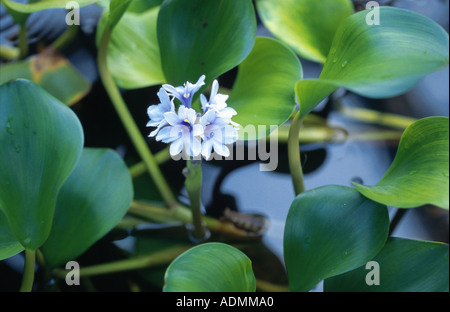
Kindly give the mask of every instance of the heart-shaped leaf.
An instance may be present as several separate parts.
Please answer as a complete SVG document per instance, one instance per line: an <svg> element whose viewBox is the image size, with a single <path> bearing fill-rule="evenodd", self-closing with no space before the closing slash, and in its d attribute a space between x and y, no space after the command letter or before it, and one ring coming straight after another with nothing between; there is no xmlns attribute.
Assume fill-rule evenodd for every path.
<svg viewBox="0 0 450 312"><path fill-rule="evenodd" d="M202 75L206 75L206 84L226 72L240 64L251 51L255 41L256 33L256 21L255 12L251 0L192 0L188 1L182 0L172 0L163 2L158 18L157 30L162 62L162 68L168 83L178 86L188 81L196 82Z"/></svg>
<svg viewBox="0 0 450 312"><path fill-rule="evenodd" d="M65 105L33 83L25 80L17 80L0 85L0 97L2 101L0 108L0 176L0 209L5 214L10 226L11 230L22 245L29 250L34 250L40 247L48 237L52 223L56 200L59 190L74 168L81 154L84 138L81 125L76 115Z"/></svg>
<svg viewBox="0 0 450 312"><path fill-rule="evenodd" d="M340 274L358 267L370 260L381 250L388 236L389 224L389 219L387 207L365 198L354 189L340 186L327 186L302 193L295 199L291 207L287 218L284 236L284 255L291 291L308 291L323 279Z"/></svg>
<svg viewBox="0 0 450 312"><path fill-rule="evenodd" d="M376 186L366 186L355 184L357 190L367 197L383 204L400 208L410 208L419 207L429 203L449 210L449 117L429 117L417 121L405 130L400 142L397 154L390 168Z"/></svg>
<svg viewBox="0 0 450 312"><path fill-rule="evenodd" d="M258 37L252 51L244 61L239 66L238 76L233 88L228 104L236 110L238 114L232 119L241 125L242 130L248 125L253 125L255 130L260 126L266 126L265 131L258 133L256 139L265 137L271 131L270 126L279 126L287 121L295 108L295 96L294 87L296 82L301 79L303 74L301 65L297 57L288 47L276 40L268 38ZM245 139L244 131L241 131L240 138ZM251 137L247 139L255 139Z"/></svg>
<svg viewBox="0 0 450 312"><path fill-rule="evenodd" d="M89 92L91 87L89 82L72 66L66 58L53 49L47 49L36 56L24 61L2 65L0 77L0 84L13 79L21 78L33 81L41 87L59 100L68 105L75 104Z"/></svg>
<svg viewBox="0 0 450 312"><path fill-rule="evenodd" d="M5 215L0 211L0 260L3 260L13 256L23 251L24 247L18 242L14 235L11 231L7 220Z"/></svg>
<svg viewBox="0 0 450 312"><path fill-rule="evenodd" d="M365 265L357 269L335 277L325 280L323 289L327 292L389 292L449 292L449 246L445 244L440 243L420 241L400 238L389 238L386 244L379 254L373 259L377 264L377 268L370 266L367 269ZM372 275L371 270L377 270L379 274L379 285L372 284ZM370 279L369 286L365 279ZM376 271L372 273L377 275Z"/></svg>
<svg viewBox="0 0 450 312"><path fill-rule="evenodd" d="M321 74L318 80L307 80L299 81L296 86L296 91L300 106L300 113L304 118L318 103L341 86L360 95L373 98L385 98L398 95L410 89L426 75L447 65L449 58L449 38L447 32L440 26L432 20L424 16L402 9L390 7L380 7L381 25L367 25L366 18L368 11L364 11L354 14L343 21L336 34L329 54Z"/></svg>
<svg viewBox="0 0 450 312"><path fill-rule="evenodd" d="M54 267L75 259L118 224L128 210L133 197L133 188L131 179L128 169L122 159L114 151L103 149L84 149L82 156L77 166L61 189L58 196L52 230L48 239L42 247L46 262L49 267Z"/></svg>
<svg viewBox="0 0 450 312"><path fill-rule="evenodd" d="M353 13L353 5L351 0L285 0L281 1L265 0L256 0L256 6L259 14L264 24L276 37L285 42L299 55L306 59L319 62L324 63L330 50L334 35L339 24L347 17Z"/></svg>
<svg viewBox="0 0 450 312"><path fill-rule="evenodd" d="M254 292L256 289L256 283L250 259L244 254L232 246L220 243L206 243L192 248L187 251L174 260L167 269L165 276L165 285L163 291L168 292Z"/></svg>
<svg viewBox="0 0 450 312"><path fill-rule="evenodd" d="M133 89L162 84L166 81L162 70L161 59L156 30L159 6L152 9L139 14L129 12L125 13L113 30L108 48L107 57L108 67L115 81L119 87L126 89ZM97 34L97 44L99 44L104 27L108 19L108 15L106 12L99 23Z"/></svg>

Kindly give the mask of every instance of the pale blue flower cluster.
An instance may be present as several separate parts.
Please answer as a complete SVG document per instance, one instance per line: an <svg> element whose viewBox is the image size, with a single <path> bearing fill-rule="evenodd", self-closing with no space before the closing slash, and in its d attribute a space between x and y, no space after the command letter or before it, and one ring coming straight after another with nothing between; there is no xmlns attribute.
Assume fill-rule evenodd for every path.
<svg viewBox="0 0 450 312"><path fill-rule="evenodd" d="M240 126L231 120L238 113L232 108L227 106L228 95L218 94L219 86L217 79L213 82L209 101L203 94L200 97L203 113L198 113L191 107L194 94L204 85L205 76L203 76L194 84L187 82L184 86L174 87L170 85L163 85L158 94L161 103L157 105L153 105L148 108L149 121L146 127L156 127L156 129L150 133L150 137L157 137L155 140L170 144L170 155L175 156L184 151L189 157L195 157L202 155L206 160L211 157L212 150L219 155L226 157L230 156L230 150L226 145L236 142L238 135L237 129ZM176 99L180 100L180 105L177 112L174 101Z"/></svg>

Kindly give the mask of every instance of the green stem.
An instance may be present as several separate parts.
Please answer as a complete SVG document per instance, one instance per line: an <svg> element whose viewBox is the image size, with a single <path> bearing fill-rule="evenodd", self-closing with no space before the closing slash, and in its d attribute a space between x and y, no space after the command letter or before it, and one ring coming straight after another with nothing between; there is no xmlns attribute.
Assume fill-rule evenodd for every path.
<svg viewBox="0 0 450 312"><path fill-rule="evenodd" d="M111 31L108 26L106 26L102 36L98 54L98 61L99 73L108 94L120 118L138 153L144 162L147 168L166 204L170 207L176 205L177 201L170 188L163 176L154 157L149 149L147 144L126 105L107 67L107 50L111 35Z"/></svg>
<svg viewBox="0 0 450 312"><path fill-rule="evenodd" d="M25 24L20 27L19 37L19 49L20 53L19 54L19 59L24 59L28 54L28 46L27 29L25 25Z"/></svg>
<svg viewBox="0 0 450 312"><path fill-rule="evenodd" d="M201 161L195 161L187 160L187 171L185 185L190 201L190 203L192 214L192 223L194 227L193 231L193 235L195 239L205 239L206 233L202 220L201 205L201 200L202 178Z"/></svg>
<svg viewBox="0 0 450 312"><path fill-rule="evenodd" d="M25 249L25 263L24 270L20 292L31 292L34 280L35 267L36 257L36 251L32 251Z"/></svg>
<svg viewBox="0 0 450 312"><path fill-rule="evenodd" d="M74 40L73 39L77 36L79 30L79 26L75 25L70 25L65 31L62 35L55 40L52 45L56 50L61 51L70 43Z"/></svg>
<svg viewBox="0 0 450 312"><path fill-rule="evenodd" d="M288 141L288 154L290 171L293 183L295 194L298 195L305 191L303 172L301 161L299 143L299 135L302 125L303 117L302 119L300 113L297 113L292 122L290 128L289 136Z"/></svg>
<svg viewBox="0 0 450 312"><path fill-rule="evenodd" d="M190 245L185 245L183 246L179 246L151 254L146 256L142 256L101 264L83 268L80 269L80 277L84 278L87 277L121 272L165 265L169 263L182 253L190 248ZM53 272L56 277L61 278L65 278L67 271L60 269L55 269Z"/></svg>

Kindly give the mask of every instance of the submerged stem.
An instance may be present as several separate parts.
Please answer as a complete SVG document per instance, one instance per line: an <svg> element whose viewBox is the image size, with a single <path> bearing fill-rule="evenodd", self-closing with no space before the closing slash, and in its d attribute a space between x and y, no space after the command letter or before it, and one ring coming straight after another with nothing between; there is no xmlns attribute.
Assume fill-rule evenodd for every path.
<svg viewBox="0 0 450 312"><path fill-rule="evenodd" d="M25 249L25 262L24 271L22 279L22 283L20 288L20 292L31 292L32 290L34 279L35 268L36 256L36 251L31 251L27 249Z"/></svg>
<svg viewBox="0 0 450 312"><path fill-rule="evenodd" d="M105 88L121 120L139 155L145 163L147 169L154 181L166 204L171 207L177 204L176 199L160 170L154 156L149 149L146 142L137 126L122 97L108 69L107 62L107 49L111 35L111 31L108 26L106 26L102 36L98 54L98 63L99 73Z"/></svg>
<svg viewBox="0 0 450 312"><path fill-rule="evenodd" d="M288 152L289 164L294 190L296 195L302 194L305 190L303 171L301 161L299 143L299 135L302 125L303 119L299 113L297 113L292 122L290 128L288 140Z"/></svg>

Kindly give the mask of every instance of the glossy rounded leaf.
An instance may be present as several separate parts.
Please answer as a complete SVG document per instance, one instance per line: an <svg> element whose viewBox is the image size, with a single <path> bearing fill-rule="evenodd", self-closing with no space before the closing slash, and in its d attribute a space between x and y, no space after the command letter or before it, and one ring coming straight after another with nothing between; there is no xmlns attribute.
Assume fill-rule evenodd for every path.
<svg viewBox="0 0 450 312"><path fill-rule="evenodd" d="M379 274L379 285L371 285L375 278L376 271L371 272L378 269L370 265L366 270L366 265L354 270L338 276L325 280L323 289L327 292L449 292L449 246L445 244L440 243L420 241L400 238L389 238L385 246L377 256L372 260L378 264ZM368 278L370 286L366 281L366 278Z"/></svg>
<svg viewBox="0 0 450 312"><path fill-rule="evenodd" d="M24 247L18 242L14 235L11 231L7 220L5 215L0 211L0 261L6 259L15 255L23 251Z"/></svg>
<svg viewBox="0 0 450 312"><path fill-rule="evenodd" d="M449 117L427 117L416 122L406 129L401 139L397 153L392 165L376 186L366 186L355 184L357 190L367 197L383 204L400 208L413 208L422 206L426 204L432 204L445 209L449 209Z"/></svg>
<svg viewBox="0 0 450 312"><path fill-rule="evenodd" d="M80 156L84 140L83 132L80 122L72 110L32 82L25 80L17 80L0 85L0 96L2 100L0 107L0 166L0 208L7 217L11 230L22 245L27 249L34 250L40 247L48 237L52 223L57 196L60 189L74 168Z"/></svg>
<svg viewBox="0 0 450 312"><path fill-rule="evenodd" d="M82 156L77 166L61 189L57 201L53 226L49 237L42 248L48 267L54 267L75 259L118 224L128 210L133 197L133 189L130 174L125 164L118 154L111 150L101 149L84 149Z"/></svg>
<svg viewBox="0 0 450 312"><path fill-rule="evenodd" d="M206 84L240 64L250 52L254 44L256 35L256 21L255 12L251 0L171 0L163 2L158 18L158 24L157 28L159 45L161 50L162 66L165 76L169 84L177 86L183 84L187 81L196 82L202 75L206 75Z"/></svg>
<svg viewBox="0 0 450 312"><path fill-rule="evenodd" d="M343 87L360 95L372 98L384 98L396 96L405 92L411 88L428 74L442 68L448 64L449 58L449 38L447 32L439 25L429 18L407 10L390 7L380 7L381 25L367 25L366 18L368 11L364 11L354 14L343 21L336 34L329 54L321 74L318 80L307 80L299 81L296 86L296 91L300 106L302 116L306 115L325 98L337 89Z"/></svg>
<svg viewBox="0 0 450 312"><path fill-rule="evenodd" d="M119 87L126 89L133 89L162 84L166 81L162 69L160 52L157 37L156 29L159 7L141 13L136 13L126 12L113 30L108 48L107 57L108 67L115 81ZM99 22L97 33L97 43L99 43L105 26L108 19L106 13Z"/></svg>
<svg viewBox="0 0 450 312"><path fill-rule="evenodd" d="M256 139L266 137L270 130L270 126L279 126L287 121L294 110L296 105L294 87L296 82L301 79L303 74L301 65L297 57L288 47L276 40L268 38L258 37L252 51L244 61L240 64L238 71L238 75L229 99L227 102L229 106L234 108L238 114L232 119L241 125L241 131L248 125L253 126L257 130L259 126L267 126L264 132L258 133ZM245 138L243 130L240 134L241 139Z"/></svg>
<svg viewBox="0 0 450 312"><path fill-rule="evenodd" d="M165 276L165 285L163 291L168 292L254 292L256 289L256 283L250 259L240 251L233 247L222 243L207 243L192 248L187 251L174 260L167 269Z"/></svg>
<svg viewBox="0 0 450 312"><path fill-rule="evenodd" d="M388 236L389 222L387 207L365 198L354 189L340 186L326 186L300 194L293 202L288 215L284 235L284 257L291 291L309 291L323 279L340 274L358 267L370 260L381 250Z"/></svg>
<svg viewBox="0 0 450 312"><path fill-rule="evenodd" d="M330 49L334 35L340 23L354 12L352 1L348 0L285 0L281 1L265 0L256 0L256 6L259 14L264 24L276 37L285 42L300 56L306 59L319 62L324 64Z"/></svg>

